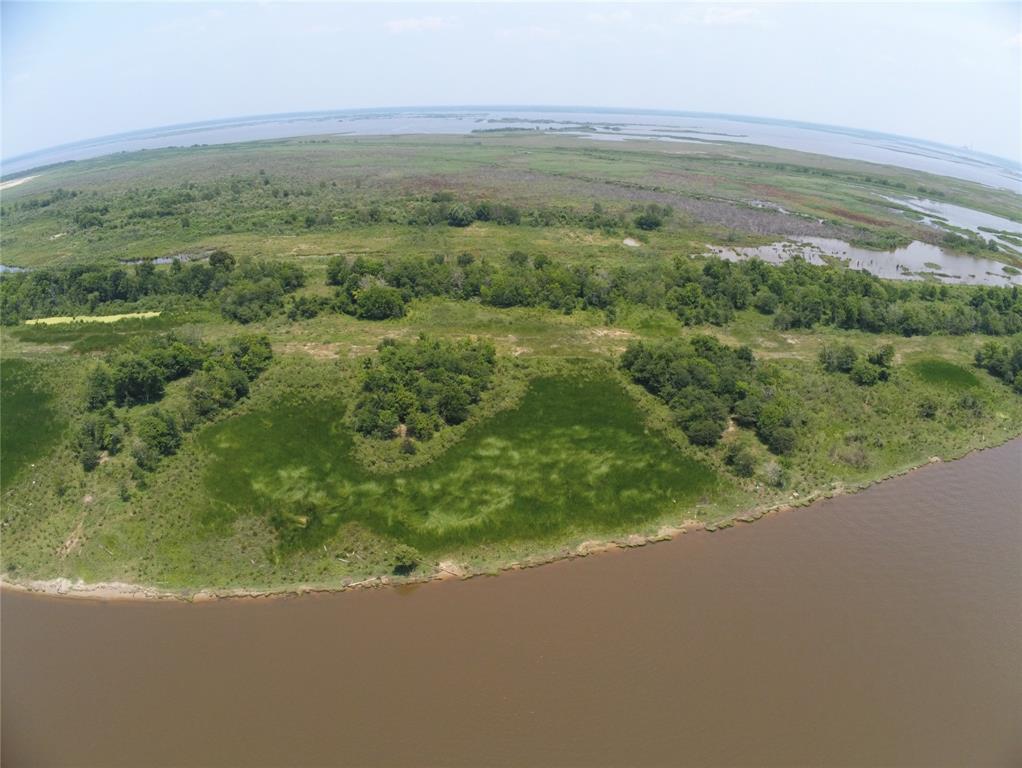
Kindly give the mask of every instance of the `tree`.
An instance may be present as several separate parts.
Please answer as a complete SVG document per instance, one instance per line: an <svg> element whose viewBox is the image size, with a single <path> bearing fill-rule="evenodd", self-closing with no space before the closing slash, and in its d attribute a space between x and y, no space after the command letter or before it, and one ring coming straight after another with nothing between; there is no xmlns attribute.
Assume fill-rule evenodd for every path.
<svg viewBox="0 0 1022 768"><path fill-rule="evenodd" d="M116 362L112 371L113 396L118 405L132 405L153 402L161 398L164 391L164 373L148 359L136 354L127 354Z"/></svg>
<svg viewBox="0 0 1022 768"><path fill-rule="evenodd" d="M475 214L472 209L460 204L455 204L450 206L447 212L447 222L449 226L456 227L466 227L472 224L475 219Z"/></svg>
<svg viewBox="0 0 1022 768"><path fill-rule="evenodd" d="M233 270L236 264L236 260L231 254L226 251L221 249L217 249L210 254L209 259L209 265L212 269L225 272L229 272Z"/></svg>
<svg viewBox="0 0 1022 768"><path fill-rule="evenodd" d="M114 397L114 389L113 380L109 366L99 362L89 373L86 383L86 407L90 410L95 410L104 406Z"/></svg>
<svg viewBox="0 0 1022 768"><path fill-rule="evenodd" d="M400 291L394 288L378 284L373 284L359 291L356 295L356 313L359 318L373 320L380 320L401 317L405 314L405 303Z"/></svg>

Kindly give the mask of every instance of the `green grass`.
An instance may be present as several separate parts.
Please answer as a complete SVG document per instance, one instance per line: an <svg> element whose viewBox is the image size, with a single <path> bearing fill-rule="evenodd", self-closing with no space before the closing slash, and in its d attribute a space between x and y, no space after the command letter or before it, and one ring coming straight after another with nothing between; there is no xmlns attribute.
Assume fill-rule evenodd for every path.
<svg viewBox="0 0 1022 768"><path fill-rule="evenodd" d="M39 365L22 360L4 360L0 366L0 477L5 488L9 486L23 468L43 457L61 436L63 425L56 411L52 406L54 395L47 383L48 377L41 372Z"/></svg>
<svg viewBox="0 0 1022 768"><path fill-rule="evenodd" d="M958 365L940 359L923 359L911 363L909 367L920 379L929 384L938 385L947 389L958 390L976 387L980 384L978 378L970 371Z"/></svg>
<svg viewBox="0 0 1022 768"><path fill-rule="evenodd" d="M683 454L662 435L645 427L643 414L615 379L551 377L534 380L520 404L480 424L433 463L393 475L373 475L352 459L352 439L343 421L344 407L339 401L282 402L222 422L207 431L200 442L213 455L204 474L205 488L213 503L209 513L221 523L232 523L239 515L256 514L274 519L287 545L318 546L344 524L356 522L379 534L411 544L428 553L455 546L558 537L575 530L622 531L676 507L679 513L718 485L715 471Z"/></svg>

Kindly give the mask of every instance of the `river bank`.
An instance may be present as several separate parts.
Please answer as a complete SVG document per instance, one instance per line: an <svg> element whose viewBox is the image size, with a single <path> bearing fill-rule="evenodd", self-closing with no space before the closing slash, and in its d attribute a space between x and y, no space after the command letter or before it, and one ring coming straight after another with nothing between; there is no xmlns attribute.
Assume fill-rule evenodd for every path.
<svg viewBox="0 0 1022 768"><path fill-rule="evenodd" d="M1022 435L1014 435L999 443L971 448L947 458L931 456L924 462L906 466L861 483L824 490L820 489L779 504L756 506L721 520L702 522L691 520L662 524L652 533L633 533L622 537L602 538L597 535L571 547L552 552L544 550L525 560L496 564L491 568L476 570L451 560L441 560L429 572L404 575L384 574L354 582L337 584L322 583L285 585L276 588L171 590L149 585L120 582L88 582L66 578L18 580L0 574L0 589L44 596L105 601L137 601L168 600L192 603L236 599L263 599L413 585L456 579L461 580L542 566L561 561L587 557L616 550L631 549L668 541L690 533L713 533L740 524L750 524L770 515L810 507L824 500L857 494L876 486L936 464L963 459L974 454L1022 441Z"/></svg>

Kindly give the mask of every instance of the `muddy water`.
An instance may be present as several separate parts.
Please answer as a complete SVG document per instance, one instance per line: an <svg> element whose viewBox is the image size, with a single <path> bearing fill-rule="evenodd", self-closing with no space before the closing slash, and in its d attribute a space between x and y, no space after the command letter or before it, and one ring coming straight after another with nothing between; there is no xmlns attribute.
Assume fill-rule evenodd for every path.
<svg viewBox="0 0 1022 768"><path fill-rule="evenodd" d="M3 765L384 765L855 765L1020 765L1022 757L1022 440L954 463L933 465L865 492L713 534L690 534L672 542L483 579L340 595L198 604L108 604L4 594L2 609Z"/></svg>

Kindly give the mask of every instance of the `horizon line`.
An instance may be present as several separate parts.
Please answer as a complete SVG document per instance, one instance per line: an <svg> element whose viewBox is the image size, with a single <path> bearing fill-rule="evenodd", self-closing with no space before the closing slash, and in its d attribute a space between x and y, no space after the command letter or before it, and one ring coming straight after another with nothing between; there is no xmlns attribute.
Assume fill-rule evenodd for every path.
<svg viewBox="0 0 1022 768"><path fill-rule="evenodd" d="M100 145L135 136L164 131L185 131L225 123L255 120L264 122L277 118L293 118L355 113L369 113L406 112L414 110L444 110L459 111L478 110L501 111L519 110L632 114L654 114L695 117L710 117L730 119L739 122L785 123L828 132L852 133L907 140L959 152L963 151L1009 164L1014 170L1022 170L1022 156L1017 160L983 150L949 144L935 140L878 130L789 118L710 111L641 107L620 107L585 105L529 104L425 104L372 107L345 107L326 109L248 114L150 126L85 138L48 146L0 159L0 166L29 159L35 156L58 150L84 146ZM43 166L36 166L11 174L16 176Z"/></svg>

